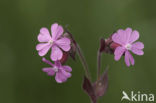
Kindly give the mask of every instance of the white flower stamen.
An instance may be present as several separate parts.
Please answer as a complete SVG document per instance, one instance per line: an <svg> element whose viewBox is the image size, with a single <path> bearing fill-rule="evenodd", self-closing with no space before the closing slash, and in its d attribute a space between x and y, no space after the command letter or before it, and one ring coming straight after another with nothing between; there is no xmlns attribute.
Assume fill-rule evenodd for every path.
<svg viewBox="0 0 156 103"><path fill-rule="evenodd" d="M52 44L53 44L53 40L49 40L49 43Z"/></svg>
<svg viewBox="0 0 156 103"><path fill-rule="evenodd" d="M56 72L58 72L58 68L56 67L51 68Z"/></svg>
<svg viewBox="0 0 156 103"><path fill-rule="evenodd" d="M125 47L126 49L130 50L132 45L130 44L126 44Z"/></svg>

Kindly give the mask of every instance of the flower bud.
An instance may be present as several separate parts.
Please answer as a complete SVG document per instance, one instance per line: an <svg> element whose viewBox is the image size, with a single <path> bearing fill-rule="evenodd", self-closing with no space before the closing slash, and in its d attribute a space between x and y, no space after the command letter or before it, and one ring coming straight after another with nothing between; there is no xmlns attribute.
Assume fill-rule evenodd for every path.
<svg viewBox="0 0 156 103"><path fill-rule="evenodd" d="M119 46L121 45L112 41L112 34L110 37L104 40L105 39L101 38L100 43L100 52L104 52L110 54L114 54L115 49Z"/></svg>

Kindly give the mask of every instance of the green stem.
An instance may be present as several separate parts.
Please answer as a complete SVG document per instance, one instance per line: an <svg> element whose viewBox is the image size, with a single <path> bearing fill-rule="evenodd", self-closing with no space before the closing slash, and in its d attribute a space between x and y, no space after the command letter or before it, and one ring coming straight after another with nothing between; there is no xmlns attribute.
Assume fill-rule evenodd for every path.
<svg viewBox="0 0 156 103"><path fill-rule="evenodd" d="M101 79L100 78L100 74L101 66L101 54L100 50L98 50L97 55L97 80Z"/></svg>
<svg viewBox="0 0 156 103"><path fill-rule="evenodd" d="M89 71L88 65L84 56L79 46L75 40L72 34L67 30L66 31L69 35L72 40L73 43L76 48L78 54L81 62L83 66L85 73L87 77L87 78L91 80L91 77Z"/></svg>

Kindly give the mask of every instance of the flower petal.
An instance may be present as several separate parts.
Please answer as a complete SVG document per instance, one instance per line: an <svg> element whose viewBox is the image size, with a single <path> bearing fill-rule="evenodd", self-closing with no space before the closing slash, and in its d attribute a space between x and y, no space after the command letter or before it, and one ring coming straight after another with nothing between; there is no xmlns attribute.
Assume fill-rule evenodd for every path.
<svg viewBox="0 0 156 103"><path fill-rule="evenodd" d="M134 42L139 39L139 32L135 30L131 33L131 35L129 41L130 44Z"/></svg>
<svg viewBox="0 0 156 103"><path fill-rule="evenodd" d="M52 48L51 56L50 56L53 61L56 61L61 59L63 55L62 51L59 49L61 48L59 48L55 45L53 45Z"/></svg>
<svg viewBox="0 0 156 103"><path fill-rule="evenodd" d="M118 33L113 34L112 39L114 42L119 44L123 46L127 44L129 42L130 36L132 32L132 29L130 28L126 28L126 30L119 29L117 32Z"/></svg>
<svg viewBox="0 0 156 103"><path fill-rule="evenodd" d="M40 30L40 34L38 36L38 41L41 42L48 42L51 38L50 34L47 28L41 28Z"/></svg>
<svg viewBox="0 0 156 103"><path fill-rule="evenodd" d="M144 44L141 42L136 42L132 44L131 51L135 54L139 55L143 55L144 53L142 49L144 48Z"/></svg>
<svg viewBox="0 0 156 103"><path fill-rule="evenodd" d="M127 41L127 36L125 31L121 29L120 29L116 32L118 33L113 34L112 39L115 43L117 43L121 45L125 45Z"/></svg>
<svg viewBox="0 0 156 103"><path fill-rule="evenodd" d="M135 61L132 55L130 53L129 57L130 55L129 59L130 57L130 61L133 66L135 62Z"/></svg>
<svg viewBox="0 0 156 103"><path fill-rule="evenodd" d="M51 45L52 44L48 43L44 45L38 44L36 48L37 49L39 50L38 54L41 56L44 56L46 53L47 55L47 53L49 50L51 46Z"/></svg>
<svg viewBox="0 0 156 103"><path fill-rule="evenodd" d="M71 42L69 38L63 37L65 38L62 38L58 40L55 42L59 47L65 51L69 51L71 47L70 44Z"/></svg>
<svg viewBox="0 0 156 103"><path fill-rule="evenodd" d="M67 52L68 51L70 50L71 46L69 45L59 45L60 48Z"/></svg>
<svg viewBox="0 0 156 103"><path fill-rule="evenodd" d="M126 38L127 44L129 40L132 32L132 29L130 28L126 28L125 33L126 31Z"/></svg>
<svg viewBox="0 0 156 103"><path fill-rule="evenodd" d="M123 47L118 47L116 48L114 53L115 57L114 59L117 61L119 60L125 51L125 48Z"/></svg>
<svg viewBox="0 0 156 103"><path fill-rule="evenodd" d="M45 47L49 45L49 43L39 43L38 45L37 43L36 50L38 50L38 51L43 49Z"/></svg>
<svg viewBox="0 0 156 103"><path fill-rule="evenodd" d="M43 68L42 71L47 73L48 76L52 76L56 73L55 72L52 68L53 67L45 67L47 68Z"/></svg>
<svg viewBox="0 0 156 103"><path fill-rule="evenodd" d="M131 48L142 49L144 48L144 44L141 42L136 42L134 43L133 43Z"/></svg>
<svg viewBox="0 0 156 103"><path fill-rule="evenodd" d="M58 39L63 33L64 31L62 27L63 26L61 26L56 23L54 24L52 24L51 28L52 38L54 41Z"/></svg>
<svg viewBox="0 0 156 103"><path fill-rule="evenodd" d="M128 50L125 52L125 62L127 66L130 66L130 61L133 66L134 64L134 59L132 55L130 54Z"/></svg>
<svg viewBox="0 0 156 103"><path fill-rule="evenodd" d="M119 45L123 45L122 40L121 42L121 37L118 33L114 33L112 36L112 40L116 43L121 44Z"/></svg>
<svg viewBox="0 0 156 103"><path fill-rule="evenodd" d="M144 53L142 49L139 49L132 47L131 50L134 54L139 55L143 55Z"/></svg>
<svg viewBox="0 0 156 103"><path fill-rule="evenodd" d="M59 45L69 45L71 42L69 38L65 37L64 37L60 39L55 42L56 43Z"/></svg>
<svg viewBox="0 0 156 103"><path fill-rule="evenodd" d="M68 78L71 77L71 73L68 72L62 69L62 73Z"/></svg>
<svg viewBox="0 0 156 103"><path fill-rule="evenodd" d="M124 45L128 42L129 36L126 35L130 33L126 33L126 29L125 31L121 29L120 28L117 32L120 37L120 39L119 37L121 45Z"/></svg>
<svg viewBox="0 0 156 103"><path fill-rule="evenodd" d="M67 79L67 77L63 74L61 70L59 70L56 74L55 79L57 83L62 83L66 81Z"/></svg>
<svg viewBox="0 0 156 103"><path fill-rule="evenodd" d="M70 72L72 71L72 68L69 66L62 66L65 71Z"/></svg>

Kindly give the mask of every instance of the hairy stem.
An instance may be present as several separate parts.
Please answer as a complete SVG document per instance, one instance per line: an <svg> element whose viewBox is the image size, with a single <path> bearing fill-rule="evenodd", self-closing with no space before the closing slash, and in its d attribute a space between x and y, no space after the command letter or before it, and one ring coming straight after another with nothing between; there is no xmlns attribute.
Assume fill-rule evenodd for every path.
<svg viewBox="0 0 156 103"><path fill-rule="evenodd" d="M91 77L89 71L88 65L84 56L78 44L75 40L72 34L66 29L66 31L69 35L73 43L76 48L78 54L81 62L85 71L85 73L87 77L87 78L91 80Z"/></svg>
<svg viewBox="0 0 156 103"><path fill-rule="evenodd" d="M101 66L101 54L100 50L98 50L97 55L97 80L101 79L100 78L100 74Z"/></svg>
<svg viewBox="0 0 156 103"><path fill-rule="evenodd" d="M86 76L90 79L91 79L88 67L88 65L84 57L80 48L78 44L77 43L77 48L76 46L78 54L82 64L85 70L86 74Z"/></svg>

